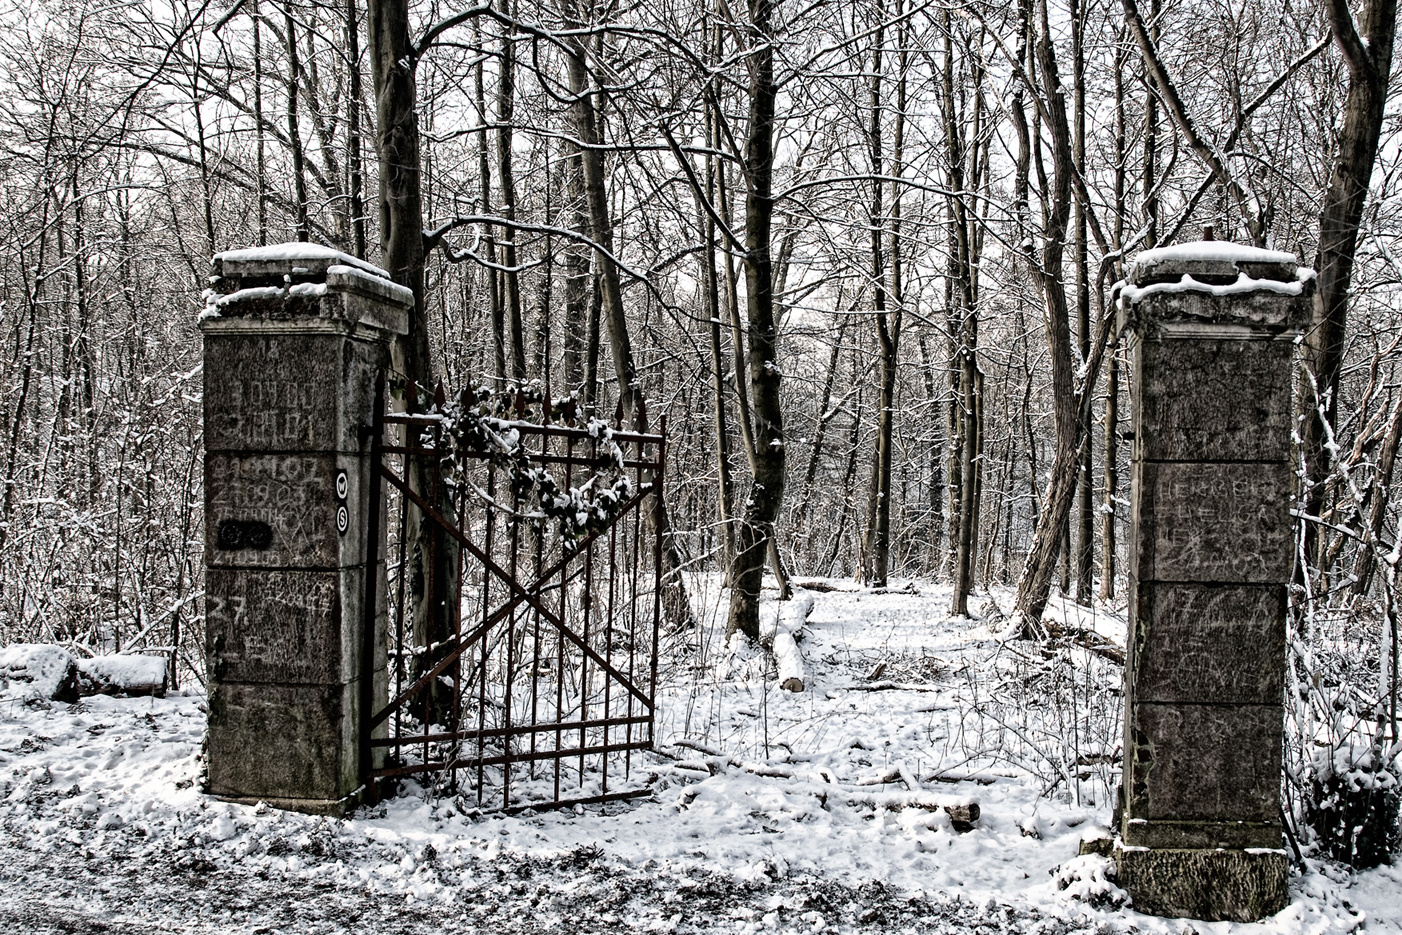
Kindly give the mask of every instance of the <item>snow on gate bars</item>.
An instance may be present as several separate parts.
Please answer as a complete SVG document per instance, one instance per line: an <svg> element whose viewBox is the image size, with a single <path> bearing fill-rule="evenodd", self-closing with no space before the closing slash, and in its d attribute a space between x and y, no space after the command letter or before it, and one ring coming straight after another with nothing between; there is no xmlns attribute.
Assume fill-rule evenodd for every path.
<svg viewBox="0 0 1402 935"><path fill-rule="evenodd" d="M430 400L410 382L405 388L406 412L385 412L383 384L372 436L371 526L386 522L388 535L372 534L370 543L385 542L389 593L367 598L366 618L377 617L389 644L378 672L387 674L390 702L367 719L366 774L382 780L422 774L484 807L508 810L604 801L646 794L630 780L633 751L652 747L661 606L661 538L643 511L661 504L667 427L650 434L640 407L638 431L621 431L621 411L611 426L599 419L578 419L574 400L552 403L549 393L466 391L449 403L440 384ZM371 679L365 679L366 710L370 710ZM367 619L366 633L376 632L375 619Z"/></svg>

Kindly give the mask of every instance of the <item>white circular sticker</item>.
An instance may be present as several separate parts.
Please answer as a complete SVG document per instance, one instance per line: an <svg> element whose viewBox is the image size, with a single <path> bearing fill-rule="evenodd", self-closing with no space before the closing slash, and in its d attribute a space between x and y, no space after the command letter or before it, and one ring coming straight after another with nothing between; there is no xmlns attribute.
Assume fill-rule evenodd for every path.
<svg viewBox="0 0 1402 935"><path fill-rule="evenodd" d="M343 500L347 498L348 492L348 478L345 471L338 471L336 478L336 496Z"/></svg>
<svg viewBox="0 0 1402 935"><path fill-rule="evenodd" d="M338 507L336 515L336 522L338 533L343 536L347 531L349 526L349 514L346 506L342 505Z"/></svg>

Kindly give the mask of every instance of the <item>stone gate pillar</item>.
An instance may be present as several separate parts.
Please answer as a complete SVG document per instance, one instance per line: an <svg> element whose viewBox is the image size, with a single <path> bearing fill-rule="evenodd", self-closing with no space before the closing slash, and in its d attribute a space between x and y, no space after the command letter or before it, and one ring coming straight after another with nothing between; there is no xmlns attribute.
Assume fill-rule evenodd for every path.
<svg viewBox="0 0 1402 935"><path fill-rule="evenodd" d="M1211 241L1145 251L1136 257L1119 300L1120 324L1132 332L1133 486L1124 771L1118 860L1120 881L1141 912L1203 919L1253 921L1285 907L1287 863L1280 823L1286 592L1291 566L1291 435L1294 338L1309 320L1314 277L1288 254Z"/></svg>
<svg viewBox="0 0 1402 935"><path fill-rule="evenodd" d="M209 718L207 748L209 794L327 815L355 806L365 780L364 705L385 693L383 623L365 633L367 573L382 617L384 557L367 569L369 439L378 379L389 365L391 340L405 332L413 297L378 268L325 247L298 242L217 255L200 325L204 335L205 537Z"/></svg>

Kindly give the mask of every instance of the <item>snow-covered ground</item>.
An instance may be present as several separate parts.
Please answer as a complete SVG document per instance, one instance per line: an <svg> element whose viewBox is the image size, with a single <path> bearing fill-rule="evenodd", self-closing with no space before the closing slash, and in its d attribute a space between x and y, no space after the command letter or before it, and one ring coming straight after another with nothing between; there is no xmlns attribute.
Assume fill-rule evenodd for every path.
<svg viewBox="0 0 1402 935"><path fill-rule="evenodd" d="M1085 631L1080 642L1048 653L996 641L997 619L948 618L948 589L916 581L878 594L841 581L820 582L801 645L806 691L788 693L756 663L727 658L714 626L721 603L713 580L697 579L694 598L707 623L701 632L674 636L661 701L659 752L633 767L651 780L653 796L632 803L512 816L482 814L414 787L343 822L220 803L198 792L203 697L89 698L76 706L25 703L14 693L0 702L0 932L539 932L543 931L814 932L1135 932L1172 933L1402 931L1402 869L1386 868L1357 876L1310 860L1292 882L1293 902L1281 915L1255 926L1158 919L1128 909L1094 857L1076 859L1081 836L1109 823L1117 754L1118 670L1089 631L1123 644L1123 620L1105 611L1059 610L1066 622ZM949 811L977 802L981 813L972 830L957 829Z"/></svg>

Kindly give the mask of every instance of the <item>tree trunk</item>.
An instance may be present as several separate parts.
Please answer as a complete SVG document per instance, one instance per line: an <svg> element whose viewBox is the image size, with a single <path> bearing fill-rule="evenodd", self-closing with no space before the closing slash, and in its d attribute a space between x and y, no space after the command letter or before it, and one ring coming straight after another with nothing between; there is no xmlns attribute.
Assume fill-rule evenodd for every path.
<svg viewBox="0 0 1402 935"><path fill-rule="evenodd" d="M509 222L516 220L516 194L513 167L513 126L515 103L515 27L504 31L501 41L500 71L498 76L496 118L497 125L496 144L502 216ZM526 380L527 370L521 295L516 242L517 232L513 225L506 229L506 239L501 245L502 264L508 269L501 274L505 312L511 347L510 371L513 381L519 384ZM501 0L502 14L511 16L511 0Z"/></svg>
<svg viewBox="0 0 1402 935"><path fill-rule="evenodd" d="M736 551L734 516L733 469L731 455L725 384L726 362L723 348L719 284L715 260L717 229L714 221L698 201L698 223L705 235L702 260L704 301L708 321L707 334L709 343L714 410L714 437L716 448L718 510L722 536L722 567L728 570L732 567ZM716 180L714 157L708 156L706 162L706 197L714 203ZM706 111L706 139L714 145L716 134L709 106Z"/></svg>
<svg viewBox="0 0 1402 935"><path fill-rule="evenodd" d="M587 396L584 387L584 357L588 343L590 290L590 267L587 247L572 240L565 248L565 308L563 369L566 386ZM571 227L579 236L587 238L589 228L584 196L583 168L579 150L571 143L565 141L564 169L566 176L566 191L571 217Z"/></svg>
<svg viewBox="0 0 1402 935"><path fill-rule="evenodd" d="M1085 444L1079 464L1076 581L1076 600L1080 605L1091 604L1094 569L1094 488L1091 444ZM1073 160L1077 171L1084 172L1086 164L1085 139L1086 127L1085 74L1085 30L1086 8L1085 0L1071 0L1074 107L1075 119L1073 146ZM1083 362L1089 357L1091 340L1090 295L1086 207L1078 199L1075 203L1075 224L1074 239L1078 341L1079 359Z"/></svg>
<svg viewBox="0 0 1402 935"><path fill-rule="evenodd" d="M305 242L309 240L308 199L305 176L305 155L300 136L298 105L300 74L299 58L296 40L296 28L289 4L284 6L284 13L289 69L287 85L287 117L289 141L292 157L296 204L296 236L298 241Z"/></svg>
<svg viewBox="0 0 1402 935"><path fill-rule="evenodd" d="M421 195L421 156L412 50L406 0L367 0L367 16L376 103L376 148L379 161L378 207L381 242L381 261L395 282L410 289L415 300L408 333L396 345L397 368L420 387L432 388L435 383L428 335L424 292L425 250ZM457 612L457 546L436 523L414 509L406 535L412 535L410 580L415 582L412 605L412 626L416 645L432 646L444 642L453 631ZM452 516L452 500L443 489L435 489L421 458L408 479L414 489ZM434 695L421 715L432 721L445 709L446 699ZM436 660L430 657L415 660L416 672L430 667ZM415 410L419 401L406 392L405 408Z"/></svg>
<svg viewBox="0 0 1402 935"><path fill-rule="evenodd" d="M614 261L613 228L605 187L604 153L586 49L582 41L570 41L566 54L577 134L582 144L581 156L585 196L602 300L601 308L603 323L607 329L619 390L619 400L626 420L642 431L642 395L633 354L618 270ZM663 586L662 602L667 619L677 628L696 625L681 573L682 561L671 527L669 512L663 497L657 509L646 513L650 531L662 538Z"/></svg>
<svg viewBox="0 0 1402 935"><path fill-rule="evenodd" d="M838 328L831 348L822 391L817 409L818 415L802 488L803 498L797 511L797 524L806 529L810 515L811 496L814 490L817 470L825 442L828 424L842 407L830 405L837 376L841 344L850 316L841 314L838 321ZM839 289L839 308L841 304L841 293Z"/></svg>
<svg viewBox="0 0 1402 935"><path fill-rule="evenodd" d="M852 510L852 497L850 493L855 475L863 414L863 382L858 382L856 404L848 435L847 461L842 485L838 488L844 495L837 529L825 558L818 567L818 574L831 575L844 537L849 516ZM852 366L854 374L858 372L857 350L854 346Z"/></svg>
<svg viewBox="0 0 1402 935"><path fill-rule="evenodd" d="M977 175L978 121L982 118L976 90L971 114L959 112L960 99L955 95L952 19L946 10L942 15L946 66L942 82L948 189L955 194L947 198L950 235L949 321L952 356L951 379L953 385L950 463L952 578L951 616L968 616L968 600L975 579L979 514L981 425L980 378L977 361L976 265L970 213L965 194L971 175ZM971 120L976 125L970 131L964 125ZM965 134L971 139L966 147Z"/></svg>
<svg viewBox="0 0 1402 935"><path fill-rule="evenodd" d="M918 339L926 397L931 412L936 414L932 420L928 445L930 473L927 502L929 534L926 538L926 566L930 574L937 573L941 560L944 531L943 501L944 497L942 440L938 428L940 421L937 389L939 382L936 378L935 366L924 331L918 332Z"/></svg>
<svg viewBox="0 0 1402 935"><path fill-rule="evenodd" d="M553 347L552 336L551 309L553 300L555 259L554 235L548 231L542 239L539 258L540 271L537 286L534 337L530 375L540 379L544 388L551 389ZM544 211L546 228L553 228L556 223L556 194L559 190L564 168L562 163L553 173L547 165L545 172Z"/></svg>
<svg viewBox="0 0 1402 935"><path fill-rule="evenodd" d="M611 258L613 254L613 225L607 198L604 159L585 46L579 41L572 43L567 55L570 87L574 100L574 118L576 132L582 144L581 158L586 209L590 222L591 239L595 245L595 261L602 297L603 323L608 333L618 384L619 399L630 420L636 411L640 392L618 271Z"/></svg>
<svg viewBox="0 0 1402 935"><path fill-rule="evenodd" d="M378 207L381 243L381 261L395 282L411 289L416 304L402 348L404 372L423 386L432 386L433 373L425 317L424 286L425 252L420 184L420 139L406 0L367 0L367 12L376 109L376 145L379 164Z"/></svg>
<svg viewBox="0 0 1402 935"><path fill-rule="evenodd" d="M1030 32L1031 0L1018 0L1018 38L1016 61L1028 80L1015 82L1009 108L1018 142L1016 153L1013 189L1015 231L1017 252L1015 266L1028 285L1034 285L1036 280L1032 250L1032 229L1030 207L1030 182L1033 140L1025 109L1026 94L1031 89ZM1034 529L1040 525L1042 513L1037 438L1032 425L1032 367L1030 329L1027 325L1025 291L1018 288L1014 309L1014 333L1019 335L1020 368L1023 382L1020 410L1022 434L1026 442L1027 472L1031 505L1031 518Z"/></svg>
<svg viewBox="0 0 1402 935"><path fill-rule="evenodd" d="M1375 544L1379 542L1390 499L1390 490L1400 442L1402 442L1402 394L1398 395L1389 418L1389 426L1378 456L1377 473L1367 492L1369 515L1365 538L1355 563L1352 593L1357 599L1366 596L1374 573Z"/></svg>
<svg viewBox="0 0 1402 935"><path fill-rule="evenodd" d="M365 259L367 246L366 235L362 151L361 109L363 97L359 24L359 16L355 0L345 0L345 23L348 50L349 84L347 151L350 209L352 217L352 245L356 258Z"/></svg>
<svg viewBox="0 0 1402 935"><path fill-rule="evenodd" d="M740 631L752 640L759 638L758 604L767 550L782 500L785 480L786 456L779 391L781 378L777 360L778 338L774 309L771 246L773 208L772 181L775 158L773 140L778 87L775 78L772 24L775 0L749 0L750 78L749 123L743 165L747 183L744 265L747 295L749 370L754 419L754 484L737 537L737 566L733 581L726 637Z"/></svg>
<svg viewBox="0 0 1402 935"><path fill-rule="evenodd" d="M263 68L262 40L261 35L262 19L259 7L259 0L253 0L250 15L253 27L253 113L256 136L255 164L258 232L258 246L266 246L268 237L266 153L264 112L262 98Z"/></svg>
<svg viewBox="0 0 1402 935"><path fill-rule="evenodd" d="M1303 503L1306 514L1319 518L1325 509L1326 480L1333 466L1324 423L1336 424L1338 388L1345 346L1349 293L1361 219L1379 145L1395 37L1396 0L1367 0L1355 21L1345 0L1322 0L1336 41L1348 67L1349 79L1332 171L1321 211L1313 324L1304 335L1300 394L1300 443L1305 464ZM1316 524L1304 523L1302 552L1307 562L1319 560L1321 542ZM1310 572L1306 568L1298 568L1297 582Z"/></svg>
<svg viewBox="0 0 1402 935"><path fill-rule="evenodd" d="M584 372L582 402L586 411L592 411L597 407L600 390L599 359L601 339L602 298L601 277L595 263L589 278L589 298L586 341L584 357Z"/></svg>
<svg viewBox="0 0 1402 935"><path fill-rule="evenodd" d="M508 375L506 326L500 273L491 266L497 262L496 238L490 225L485 225L483 233L483 252L489 265L483 271L487 286L492 336L494 375L498 388L504 385ZM486 104L484 54L479 59L474 70L474 85L475 103L481 128L478 138L478 168L482 210L489 214L493 211L488 134L489 119ZM474 35L478 48L486 50L480 21L474 21Z"/></svg>
<svg viewBox="0 0 1402 935"><path fill-rule="evenodd" d="M335 126L326 119L326 108L321 104L320 91L322 84L314 38L314 27L305 31L306 64L299 86L300 93L305 97L311 122L317 141L323 167L320 173L313 172L325 196L328 207L335 212L335 243L346 252L353 250L351 227L352 222L349 198L343 186L342 174L336 159Z"/></svg>
<svg viewBox="0 0 1402 935"><path fill-rule="evenodd" d="M1158 98L1151 87L1145 90L1142 195L1143 222L1148 231L1144 241L1146 248L1157 247L1159 232L1159 201L1156 191L1157 180ZM1151 38L1156 42L1159 37L1158 19L1160 12L1161 0L1151 0Z"/></svg>
<svg viewBox="0 0 1402 935"><path fill-rule="evenodd" d="M1099 597L1107 601L1115 597L1117 532L1115 514L1115 499L1118 492L1118 430L1119 412L1118 401L1120 377L1119 357L1112 347L1108 364L1102 458L1104 493L1102 504L1102 561ZM1126 58L1126 31L1122 26L1116 59L1115 78L1115 140L1113 249L1123 252L1127 204L1127 126L1125 72ZM1123 260L1116 264L1117 272L1122 276Z"/></svg>
<svg viewBox="0 0 1402 935"><path fill-rule="evenodd" d="M1115 500L1118 490L1118 476L1117 459L1119 410L1118 403L1120 369L1118 356L1112 347L1108 365L1106 391L1103 462L1104 496L1102 510L1102 575L1099 595L1102 600L1114 599L1115 587L1117 533L1115 522Z"/></svg>
<svg viewBox="0 0 1402 935"><path fill-rule="evenodd" d="M869 143L872 172L872 203L869 223L874 307L881 364L876 443L868 508L868 523L863 550L862 577L870 587L886 587L889 568L892 461L894 456L895 396L902 312L899 295L894 296L896 307L888 313L884 206L882 177L885 173L882 139L882 57L885 26L878 26L874 37L873 74L870 84L870 113ZM892 175L899 179L901 169L906 82L903 70L906 53L902 44L901 61L898 70ZM899 279L899 231L894 231L891 262L895 278ZM892 221L898 220L900 192L898 187L892 197Z"/></svg>
<svg viewBox="0 0 1402 935"><path fill-rule="evenodd" d="M1040 23L1035 31L1035 58L1045 104L1045 121L1052 138L1053 171L1046 206L1040 262L1029 262L1043 295L1051 365L1052 402L1055 439L1050 478L1034 540L1019 582L1017 604L1011 629L1025 637L1043 632L1041 622L1076 489L1076 473L1083 432L1076 390L1076 371L1069 324L1069 310L1063 276L1063 254L1071 207L1073 162L1069 124L1052 42L1046 0L1039 2Z"/></svg>

